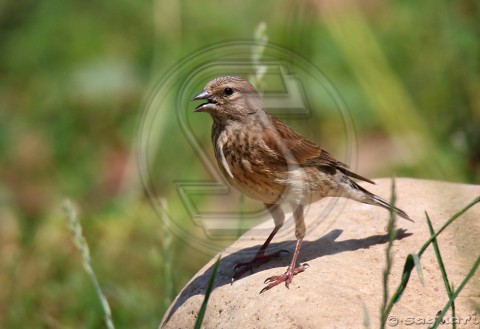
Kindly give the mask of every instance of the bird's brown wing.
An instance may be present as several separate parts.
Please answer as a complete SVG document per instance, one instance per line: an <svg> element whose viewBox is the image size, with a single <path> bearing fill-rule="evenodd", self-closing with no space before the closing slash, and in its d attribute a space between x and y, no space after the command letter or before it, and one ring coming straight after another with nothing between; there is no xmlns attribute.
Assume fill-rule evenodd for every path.
<svg viewBox="0 0 480 329"><path fill-rule="evenodd" d="M362 180L374 184L374 182L349 170L349 166L337 160L329 153L315 144L311 142L293 130L284 123L272 115L269 115L269 124L266 126L262 135L265 142L275 154L274 156L275 160L287 164L294 164L308 166L314 166L329 173L333 174L338 170L350 177Z"/></svg>

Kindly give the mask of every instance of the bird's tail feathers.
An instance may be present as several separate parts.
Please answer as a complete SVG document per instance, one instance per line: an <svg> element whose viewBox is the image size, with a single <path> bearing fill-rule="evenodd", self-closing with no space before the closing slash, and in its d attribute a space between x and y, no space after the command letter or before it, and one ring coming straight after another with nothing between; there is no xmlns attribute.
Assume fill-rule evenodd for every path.
<svg viewBox="0 0 480 329"><path fill-rule="evenodd" d="M359 201L365 203L382 207L390 211L392 208L391 204L387 202L387 201L365 189L356 183L352 181L354 187L364 193L365 199ZM414 222L404 211L394 206L393 207L393 211L398 215L403 218L412 222Z"/></svg>
<svg viewBox="0 0 480 329"><path fill-rule="evenodd" d="M377 196L372 194L372 198L376 205L378 205L390 211L391 207L392 207L388 202L381 198ZM405 212L397 207L393 206L393 210L394 210L396 214L403 218L412 222L414 222Z"/></svg>

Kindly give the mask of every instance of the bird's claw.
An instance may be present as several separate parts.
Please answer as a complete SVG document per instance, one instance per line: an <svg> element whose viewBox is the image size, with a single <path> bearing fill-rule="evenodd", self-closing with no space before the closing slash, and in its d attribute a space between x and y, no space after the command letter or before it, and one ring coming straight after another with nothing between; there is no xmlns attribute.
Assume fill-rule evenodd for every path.
<svg viewBox="0 0 480 329"><path fill-rule="evenodd" d="M269 289L268 287L269 286L265 287L260 291L260 295L261 294Z"/></svg>
<svg viewBox="0 0 480 329"><path fill-rule="evenodd" d="M283 282L285 282L285 286L289 289L289 285L292 281L294 276L295 275L302 272L310 266L306 263L304 263L293 269L289 266L287 270L283 275L277 276L272 276L268 278L263 283L268 285L260 291L260 294L278 285Z"/></svg>

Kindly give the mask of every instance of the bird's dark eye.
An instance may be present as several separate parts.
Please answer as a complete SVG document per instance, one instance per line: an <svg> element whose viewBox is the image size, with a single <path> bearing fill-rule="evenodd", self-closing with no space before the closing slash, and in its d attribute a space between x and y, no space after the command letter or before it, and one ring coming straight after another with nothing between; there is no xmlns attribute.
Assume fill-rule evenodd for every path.
<svg viewBox="0 0 480 329"><path fill-rule="evenodd" d="M224 91L225 95L229 96L233 94L233 92L234 92L232 88L228 87L224 89Z"/></svg>

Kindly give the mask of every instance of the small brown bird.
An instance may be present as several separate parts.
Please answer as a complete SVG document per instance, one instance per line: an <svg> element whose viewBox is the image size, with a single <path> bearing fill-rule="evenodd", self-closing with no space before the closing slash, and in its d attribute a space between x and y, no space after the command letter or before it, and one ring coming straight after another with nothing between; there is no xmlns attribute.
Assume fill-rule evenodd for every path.
<svg viewBox="0 0 480 329"><path fill-rule="evenodd" d="M268 255L264 255L268 245L283 224L285 216L279 204L288 203L292 206L297 242L291 263L283 275L271 277L265 280L266 286L261 293L283 282L288 287L295 274L305 271L307 264L297 265L297 259L306 230L303 215L303 206L328 196L349 198L364 203L391 209L389 203L358 185L351 177L371 183L375 183L349 170L347 165L338 161L329 153L303 137L274 116L265 112L261 97L250 83L241 77L225 76L213 80L206 84L205 89L192 99L208 101L198 106L193 112L208 112L213 119L212 138L216 159L221 172L229 183L250 198L263 202L274 219L275 227L254 258L249 262L237 264L234 269L235 273L232 282L242 276L245 272L261 265L271 258L278 256L281 251ZM400 216L411 221L408 215L397 207L393 210Z"/></svg>

